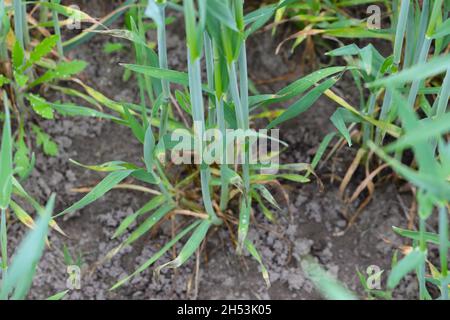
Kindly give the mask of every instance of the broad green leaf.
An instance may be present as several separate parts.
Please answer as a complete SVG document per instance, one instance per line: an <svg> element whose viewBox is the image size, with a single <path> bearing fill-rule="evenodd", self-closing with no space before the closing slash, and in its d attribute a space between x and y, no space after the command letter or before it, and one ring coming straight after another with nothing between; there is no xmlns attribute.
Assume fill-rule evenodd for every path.
<svg viewBox="0 0 450 320"><path fill-rule="evenodd" d="M19 73L18 71L14 71L14 77L15 81L20 88L24 88L26 86L29 79L29 77L27 75Z"/></svg>
<svg viewBox="0 0 450 320"><path fill-rule="evenodd" d="M156 185L160 183L160 179L157 175L152 172L149 172L145 169L138 169L134 171L131 176L136 179L143 182Z"/></svg>
<svg viewBox="0 0 450 320"><path fill-rule="evenodd" d="M54 119L53 110L46 100L41 97L37 95L31 94L30 94L26 96L26 97L30 103L33 109L37 114L46 119Z"/></svg>
<svg viewBox="0 0 450 320"><path fill-rule="evenodd" d="M8 84L10 83L10 80L4 76L5 75L0 74L0 89L3 85Z"/></svg>
<svg viewBox="0 0 450 320"><path fill-rule="evenodd" d="M56 143L51 139L49 135L42 131L42 129L35 125L33 125L32 128L36 136L36 141L38 146L42 147L43 150L46 155L51 156L56 156L58 153L58 147Z"/></svg>
<svg viewBox="0 0 450 320"><path fill-rule="evenodd" d="M12 58L13 66L15 70L19 70L23 64L24 63L25 55L24 51L18 41L17 40L14 44L13 50L12 53Z"/></svg>
<svg viewBox="0 0 450 320"><path fill-rule="evenodd" d="M49 70L43 75L39 78L32 82L29 87L32 88L40 84L52 81L56 79L67 79L72 76L81 72L86 68L87 64L85 61L79 60L75 60L68 62L62 62L57 65L55 69Z"/></svg>
<svg viewBox="0 0 450 320"><path fill-rule="evenodd" d="M392 35L381 31L369 30L365 25L360 27L356 27L340 28L330 29L324 30L324 33L331 36L342 38L349 38L353 39L358 38L375 38L379 39L392 40Z"/></svg>
<svg viewBox="0 0 450 320"><path fill-rule="evenodd" d="M28 147L25 142L25 133L23 128L19 128L19 135L18 139L15 144L16 150L14 157L15 170L20 178L23 179L28 176L31 170L34 165L34 161L30 160L29 153L30 155L30 151Z"/></svg>
<svg viewBox="0 0 450 320"><path fill-rule="evenodd" d="M49 54L56 45L59 39L60 38L56 35L52 35L49 37L47 37L35 47L31 53L29 58L26 62L24 66L21 70L23 71L29 68L34 64L39 61L48 54Z"/></svg>

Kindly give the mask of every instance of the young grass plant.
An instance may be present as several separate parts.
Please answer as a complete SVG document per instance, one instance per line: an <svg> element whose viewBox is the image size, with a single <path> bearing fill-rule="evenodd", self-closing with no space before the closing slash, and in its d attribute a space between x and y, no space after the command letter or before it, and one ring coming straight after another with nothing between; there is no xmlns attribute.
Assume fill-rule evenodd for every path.
<svg viewBox="0 0 450 320"><path fill-rule="evenodd" d="M132 277L150 267L179 242L189 236L175 259L162 264L155 269L156 276L164 268L179 268L201 247L210 229L224 225L238 235L230 234L239 254L246 250L261 266L263 276L269 284L269 275L256 248L247 237L253 214L253 205L257 203L268 220L276 219L267 205L276 208L280 207L266 186L271 185L280 186L278 179L305 183L320 159L320 155L311 164L255 164L250 162L250 136L262 136L269 140L281 143L278 138L251 131L252 116L258 117L260 107L297 99L288 109L275 113L269 112L262 116L272 120L266 129L272 129L308 110L318 98L337 82L345 67L337 67L321 70L296 81L276 94L250 96L247 69L246 42L248 37L266 23L275 11L292 2L288 0L262 8L244 15L242 0L189 0L183 1L188 69L187 73L169 69L166 50L165 11L168 4L164 1L149 0L144 14L155 22L157 30L158 54L154 52L145 37L143 15L140 9L132 10L127 16L128 30L110 30L103 33L131 41L134 45L137 64L122 64L126 69L136 73L140 92L140 104L110 102L123 107L119 123L126 125L142 144L144 166L120 161L109 162L98 166L83 166L96 171L109 173L106 177L84 197L58 215L67 214L83 208L116 187L125 186L154 195L147 204L125 219L116 231L114 237L123 236L133 222L142 220L117 248L108 253L106 258L111 258L124 247L130 245L166 219L173 219L178 230L176 236L134 272L117 283L112 289L118 288ZM212 128L217 129L223 134L219 149L225 151L232 142L225 133L234 129L240 144L233 147L240 157L241 162L232 166L226 161L226 152L222 153L218 162L211 164L202 156L212 147L204 141L205 131ZM167 161L166 153L173 154L179 141L174 141L172 134L177 129L185 129L183 138L191 142L188 154L192 155L193 164L183 164L181 178L173 175L173 164ZM150 188L123 183L128 177L154 186ZM280 151L273 148L268 159L278 156ZM205 65L207 84L202 83L202 71ZM282 172L270 173L260 170L276 168ZM176 84L184 89L171 91L171 84ZM239 212L238 217L234 217L234 212Z"/></svg>

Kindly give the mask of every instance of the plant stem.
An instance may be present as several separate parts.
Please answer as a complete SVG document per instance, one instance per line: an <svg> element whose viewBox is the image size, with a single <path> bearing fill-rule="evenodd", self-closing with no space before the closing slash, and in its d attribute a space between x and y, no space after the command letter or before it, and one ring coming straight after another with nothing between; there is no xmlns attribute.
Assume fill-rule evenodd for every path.
<svg viewBox="0 0 450 320"><path fill-rule="evenodd" d="M166 3L158 3L158 7L162 22L163 25L157 24L157 32L158 50L159 62L160 68L164 69L168 69L167 54L166 34L165 21L165 11ZM169 112L169 106L170 90L169 83L166 79L162 79L161 82L162 86L163 102L161 108L162 108L161 117L161 123L160 127L159 138L162 139L166 133L167 129L168 118Z"/></svg>
<svg viewBox="0 0 450 320"><path fill-rule="evenodd" d="M439 247L441 266L441 298L444 300L448 300L449 293L448 286L448 263L447 259L448 255L448 248L449 250L448 243L449 239L448 234L448 213L446 205L441 205L439 209Z"/></svg>
<svg viewBox="0 0 450 320"><path fill-rule="evenodd" d="M238 246L237 250L239 254L242 249L243 243L247 235L248 229L249 217L251 205L250 186L249 146L246 136L246 132L249 128L248 95L248 83L245 47L245 41L242 41L241 50L238 61L240 73L240 86L241 92L239 93L235 63L233 62L228 66L230 81L230 91L235 107L236 116L238 124L238 128L243 130L244 134L244 154L242 155L242 165L244 186L243 191L243 199L241 203L240 217L238 237Z"/></svg>
<svg viewBox="0 0 450 320"><path fill-rule="evenodd" d="M24 19L23 15L22 0L14 0L14 31L16 39L19 43L22 49L24 50L24 40L23 19Z"/></svg>
<svg viewBox="0 0 450 320"><path fill-rule="evenodd" d="M375 109L376 101L376 97L377 97L376 93L372 92L369 97L368 101L368 105L366 114L369 116L372 116ZM363 141L364 145L371 139L372 135L372 127L369 123L364 123L363 126Z"/></svg>
<svg viewBox="0 0 450 320"><path fill-rule="evenodd" d="M48 13L49 11L47 6L43 5L41 5L40 8L40 18L39 18L41 23L45 23L48 22ZM48 0L41 0L41 2L48 2Z"/></svg>
<svg viewBox="0 0 450 320"><path fill-rule="evenodd" d="M201 159L200 163L201 185L203 200L206 212L207 212L211 219L213 224L219 225L222 221L217 217L212 204L210 190L210 171L208 166L203 161L203 156L204 147L202 142L205 126L204 108L201 84L201 69L200 58L196 58L193 62L192 59L191 54L188 54L189 85L194 124L194 132L197 143L198 149L195 150Z"/></svg>
<svg viewBox="0 0 450 320"><path fill-rule="evenodd" d="M241 46L241 51L239 56L240 88L241 103L243 119L243 126L245 131L249 129L249 110L248 83L247 62L246 43L244 39ZM245 145L245 154L243 166L243 177L245 190L244 190L247 197L247 204L249 208L251 206L250 187L250 176L249 153L251 152L249 144L246 138Z"/></svg>
<svg viewBox="0 0 450 320"><path fill-rule="evenodd" d="M60 61L61 60L62 60L64 56L64 51L62 43L61 32L60 28L58 15L57 11L53 10L52 13L53 24L55 33L59 38L57 44L57 49ZM60 0L52 0L52 3L57 4L61 3L60 2Z"/></svg>
<svg viewBox="0 0 450 320"><path fill-rule="evenodd" d="M437 99L438 99L437 108L435 113L437 117L439 117L445 114L447 110L448 106L448 102L450 97L450 68L448 69L447 70L446 75L443 82L440 93Z"/></svg>
<svg viewBox="0 0 450 320"><path fill-rule="evenodd" d="M24 46L26 49L29 45L30 41L29 29L28 26L26 5L26 1L24 1L22 5L22 18L23 30L24 42Z"/></svg>
<svg viewBox="0 0 450 320"><path fill-rule="evenodd" d="M222 84L222 72L221 57L220 52L216 43L215 42L213 46L214 56L214 83L216 98L216 114L219 129L222 135L222 156L220 169L221 171L221 177L226 177L227 163L227 150L226 127L224 108L224 94ZM229 191L229 187L227 179L221 178L221 185L220 208L223 212L225 210L228 204Z"/></svg>
<svg viewBox="0 0 450 320"><path fill-rule="evenodd" d="M420 299L422 300L426 299L427 295L426 296L427 291L426 286L425 275L426 261L423 261L419 267L418 265L419 272L418 273L419 289ZM426 224L425 219L420 218L419 225L419 230L420 236L419 245L420 249L423 253L427 251L426 246L425 234L426 230Z"/></svg>
<svg viewBox="0 0 450 320"><path fill-rule="evenodd" d="M206 31L205 33L204 31L205 53L206 66L208 87L212 92L214 89L214 57L211 38L209 36ZM208 96L208 105L207 122L209 127L212 127L216 121L215 117L216 115L214 111L215 106L215 102Z"/></svg>
<svg viewBox="0 0 450 320"><path fill-rule="evenodd" d="M420 19L419 32L418 36L419 40L417 43L415 53L414 59L414 63L417 63L422 48L426 33L428 24L430 22L428 21L429 15L429 0L424 0L423 2L421 15Z"/></svg>
<svg viewBox="0 0 450 320"><path fill-rule="evenodd" d="M411 87L408 99L408 104L410 108L414 108L415 103L420 86L420 85L422 81L418 80L414 81ZM417 64L418 63L422 63L426 61L427 59L432 40L431 38L426 37L423 41L422 47L420 53Z"/></svg>
<svg viewBox="0 0 450 320"><path fill-rule="evenodd" d="M402 0L401 4L400 13L398 24L396 30L396 34L394 46L394 64L399 67L400 64L403 46L403 42L405 34L407 23L410 4L410 0Z"/></svg>
<svg viewBox="0 0 450 320"><path fill-rule="evenodd" d="M7 243L7 239L6 218L6 209L2 207L1 211L0 232L0 242L2 261L2 272L3 282L5 281L6 273L8 266L8 262Z"/></svg>
<svg viewBox="0 0 450 320"><path fill-rule="evenodd" d="M6 14L6 11L5 4L4 0L0 0L0 41L4 42L6 39L8 31L4 29L3 21ZM7 46L2 45L0 49L0 62L9 60L8 59L8 55Z"/></svg>

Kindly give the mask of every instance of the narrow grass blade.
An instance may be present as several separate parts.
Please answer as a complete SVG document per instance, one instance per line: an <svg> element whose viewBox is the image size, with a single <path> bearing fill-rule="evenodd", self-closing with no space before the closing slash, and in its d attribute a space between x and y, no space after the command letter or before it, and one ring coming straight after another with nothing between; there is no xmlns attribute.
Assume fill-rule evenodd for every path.
<svg viewBox="0 0 450 320"><path fill-rule="evenodd" d="M433 138L438 138L444 134L450 132L450 113L446 113L435 119L426 119L426 121L420 121L418 126L416 126L414 131L410 131L406 133L396 141L384 148L386 152L391 152L397 150L402 150L418 144L426 142Z"/></svg>
<svg viewBox="0 0 450 320"><path fill-rule="evenodd" d="M260 254L256 248L249 240L245 240L245 245L248 251L259 264L261 269L261 272L268 288L271 286L269 275L267 269L264 264L263 265L262 259Z"/></svg>
<svg viewBox="0 0 450 320"><path fill-rule="evenodd" d="M112 238L116 238L122 235L131 224L135 222L137 218L145 214L146 213L151 211L163 204L164 200L164 196L156 196L145 205L134 213L133 214L126 217L119 226L115 232Z"/></svg>
<svg viewBox="0 0 450 320"><path fill-rule="evenodd" d="M47 298L46 300L51 301L58 301L63 299L69 292L69 290L65 290Z"/></svg>
<svg viewBox="0 0 450 320"><path fill-rule="evenodd" d="M309 109L320 97L324 92L332 87L337 82L338 78L332 78L325 81L312 90L298 101L290 107L280 116L271 122L267 127L269 129L273 128L278 125L295 117Z"/></svg>
<svg viewBox="0 0 450 320"><path fill-rule="evenodd" d="M116 171L109 174L85 196L74 204L60 213L56 215L56 217L79 210L90 204L95 201L101 197L113 188L123 180L132 174L136 170L123 170L119 171Z"/></svg>
<svg viewBox="0 0 450 320"><path fill-rule="evenodd" d="M327 134L319 146L313 159L311 162L311 168L314 169L316 168L323 156L328 146L336 134L334 133L331 133Z"/></svg>
<svg viewBox="0 0 450 320"><path fill-rule="evenodd" d="M157 223L171 211L174 209L174 205L166 205L159 208L149 217L133 232L132 232L130 236L125 240L124 245L129 245L136 241L138 239L145 234Z"/></svg>
<svg viewBox="0 0 450 320"><path fill-rule="evenodd" d="M370 88L382 86L387 87L399 87L404 84L410 82L422 80L445 72L450 66L450 54L447 54L433 58L427 62L415 65L398 73L382 79L371 82L366 86Z"/></svg>
<svg viewBox="0 0 450 320"><path fill-rule="evenodd" d="M154 67L141 65L127 64L120 64L125 68L135 72L149 76L155 78L168 81L172 83L180 84L186 86L189 84L188 74L182 72Z"/></svg>
<svg viewBox="0 0 450 320"><path fill-rule="evenodd" d="M149 268L154 263L159 259L172 247L185 236L191 231L199 225L202 221L196 221L179 233L170 241L163 246L163 248L156 253L136 270L136 271L122 279L113 286L110 290L114 290L120 287L132 278L142 272Z"/></svg>
<svg viewBox="0 0 450 320"><path fill-rule="evenodd" d="M303 269L309 278L326 298L330 300L357 300L354 294L347 289L340 283L324 270L315 262L310 259L308 260L304 260L302 264Z"/></svg>
<svg viewBox="0 0 450 320"><path fill-rule="evenodd" d="M7 272L6 280L2 283L0 293L0 299L6 299L12 292L12 298L16 300L20 299L24 299L31 285L36 268L45 247L45 241L47 236L48 228L55 202L55 195L52 195L44 211L36 224L36 226L25 238L20 245L13 259L10 267Z"/></svg>
<svg viewBox="0 0 450 320"><path fill-rule="evenodd" d="M203 220L198 226L195 230L192 235L183 247L176 259L175 259L156 268L154 273L157 277L159 275L162 269L171 268L177 268L184 264L194 253L200 246L202 242L205 238L208 231L212 223L208 220Z"/></svg>
<svg viewBox="0 0 450 320"><path fill-rule="evenodd" d="M439 245L440 242L439 235L434 233L427 232L423 233L423 236L420 232L416 231L408 230L396 227L393 227L393 231L402 236L410 239L418 241L423 237L423 239L427 242L434 244ZM450 246L450 240L447 240L447 245Z"/></svg>
<svg viewBox="0 0 450 320"><path fill-rule="evenodd" d="M421 188L430 192L436 196L446 200L450 200L450 184L444 180L437 179L434 175L423 173L425 172L418 172L401 163L401 162L395 159L388 156L383 150L376 146L373 142L369 141L368 146L382 159L388 164L396 171L402 176L413 184Z"/></svg>
<svg viewBox="0 0 450 320"><path fill-rule="evenodd" d="M426 257L426 253L418 249L415 249L399 262L398 262L391 272L389 276L387 286L391 289L395 288L404 276L418 267L425 262Z"/></svg>
<svg viewBox="0 0 450 320"><path fill-rule="evenodd" d="M1 147L0 152L0 208L4 210L8 208L11 197L12 189L12 183L13 167L12 158L13 160L12 151L12 143L11 130L9 104L9 100L7 96L6 91L3 91L3 102L5 110L5 118L3 126L2 135Z"/></svg>

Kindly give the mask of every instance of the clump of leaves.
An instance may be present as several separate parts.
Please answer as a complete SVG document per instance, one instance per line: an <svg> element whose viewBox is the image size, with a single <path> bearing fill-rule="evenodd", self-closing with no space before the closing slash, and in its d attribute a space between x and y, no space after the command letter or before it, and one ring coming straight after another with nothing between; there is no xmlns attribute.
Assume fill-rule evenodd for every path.
<svg viewBox="0 0 450 320"><path fill-rule="evenodd" d="M166 10L169 2L149 0L145 13L139 8L129 17L129 30L109 30L102 33L128 40L134 45L136 64L122 64L136 74L140 93L140 104L122 103L123 111L118 122L129 127L137 140L142 143L144 165L115 161L95 166L81 166L109 174L84 197L59 214L63 215L79 210L101 197L114 188L129 188L142 191L152 195L148 203L121 222L113 237L120 237L136 222L141 221L117 248L108 253L107 258L111 258L124 247L131 244L167 219L173 219L176 225L174 238L167 243L132 274L118 282L113 288L121 286L132 277L150 267L179 242L187 238L181 250L176 258L159 266L154 270L157 276L162 269L180 267L201 247L211 229L224 224L228 229L239 254L246 250L260 263L263 276L269 284L269 276L257 249L247 237L253 216L253 205L258 205L268 220L275 221L274 209L280 208L268 186L281 187L279 180L307 183L323 152L310 164L276 164L280 171L275 174L263 173L264 165L249 163L250 150L247 133L253 125L253 117L268 117L270 121L266 129L270 130L308 110L323 93L330 94L329 90L347 68L337 67L323 69L298 80L275 94L269 94L250 96L247 71L246 40L270 19L276 11L291 2L285 1L262 8L244 15L242 0L223 1L209 0L187 0L182 3L186 27L188 73L169 69L166 45ZM177 167L181 174L174 174L174 165L164 160L166 155L179 143L172 138L173 130L185 129L188 141L202 141L202 135L207 129L217 128L225 138L227 129L234 129L243 142L241 154L242 164L233 166L224 161L211 165L205 162ZM157 54L145 37L145 27L141 20L146 16L152 19L157 29ZM288 109L271 112L261 112L262 107L292 100L296 100ZM192 145L189 154L203 154L209 145L201 144ZM150 185L151 188L123 182L130 178ZM202 66L206 67L206 84L202 83ZM280 151L275 152L268 157L278 156ZM227 146L226 141L222 141L222 149ZM173 83L178 85L176 91L172 87Z"/></svg>
<svg viewBox="0 0 450 320"><path fill-rule="evenodd" d="M302 2L296 1L292 1L281 8L277 9L273 23L265 28L271 28L274 35L279 26L288 23L294 26L300 30L289 36L279 44L277 51L288 42L293 42L291 49L292 51L300 45L305 44L305 52L304 56L308 56L313 63L316 59L315 46L321 46L328 50L330 49L329 39L333 39L337 41L340 39L392 39L390 32L379 28L382 22L381 9L382 2L386 9L391 11L392 4L388 1L371 1L363 0L349 1L345 0L327 1L312 0ZM355 18L354 10L360 10L364 16L360 18ZM375 22L378 25L371 25Z"/></svg>
<svg viewBox="0 0 450 320"><path fill-rule="evenodd" d="M76 77L87 67L86 61L76 60L69 60L64 57L64 52L73 48L82 43L92 36L91 31L110 23L124 12L134 1L129 1L125 4L125 8L120 7L109 17L98 21L81 11L61 4L56 0L32 3L21 0L8 1L0 0L0 40L2 44L0 52L0 87L6 92L11 105L13 127L18 133L15 138L13 147L15 151L14 161L18 164L18 175L21 179L25 179L34 167L33 136L37 146L42 148L43 152L48 156L55 156L58 152L56 143L52 139L39 125L40 120L53 120L56 114L64 116L84 116L104 118L112 118L100 112L103 106L116 109L121 107L110 104L107 98L86 84ZM84 101L92 107L81 107L71 103L49 102L41 95L50 91L62 93L67 97L73 96ZM75 23L84 23L91 22L92 26L72 39L63 42L60 28ZM67 85L68 81L74 84L61 86L61 82ZM60 20L60 16L64 16L67 20ZM50 33L51 27L54 34ZM81 90L75 89L80 86Z"/></svg>
<svg viewBox="0 0 450 320"><path fill-rule="evenodd" d="M420 3L406 0L395 3L394 54L385 58L372 45L362 48L351 45L334 50L328 55L345 57L350 65L357 68L352 71L357 85L361 93L360 109L347 107L337 110L331 119L347 144L358 143L361 147L341 186L341 192L344 192L353 174L360 163L365 164L367 177L348 200L355 201L364 189L369 190L369 199L373 192L373 179L383 170L389 166L413 186L418 205L419 231L395 228L394 231L413 240L413 247L405 252L406 257L393 268L388 283L389 289L393 289L406 274L416 270L420 286L420 298L425 299L431 298L424 283L429 282L440 287L442 299L448 299L448 223L449 175L447 159L448 143L447 135L450 130L447 111L450 94L450 56L448 52L450 41L450 32L449 5L443 1L424 1ZM427 244L439 245L441 265L440 270L427 261ZM426 222L436 210L439 217L439 234L428 233ZM385 163L379 163L375 170L369 169L374 160L374 154ZM414 156L414 162L403 156L407 149L411 150ZM369 92L369 99L364 98L365 87ZM410 223L410 228L415 224L412 216ZM428 264L431 276L426 275Z"/></svg>
<svg viewBox="0 0 450 320"><path fill-rule="evenodd" d="M54 204L54 195L50 199L45 209L25 191L21 184L28 176L33 169L35 160L33 142L48 156L57 156L58 146L39 124L42 119L54 120L56 114L67 116L82 116L115 119L93 108L77 106L70 103L50 102L40 95L51 90L82 99L96 108L106 105L112 109L121 107L109 104L108 99L75 77L85 69L86 62L78 60L69 60L64 57L64 50L68 50L85 41L92 35L87 31L66 42L62 42L61 27L74 22L75 18L83 22L92 23L94 29L104 25L80 11L60 4L58 0L31 2L20 0L7 1L0 0L0 81L1 117L3 121L2 140L0 155L0 200L1 216L0 237L2 261L2 281L0 287L0 299L23 299L28 292L36 267L45 245L48 226L65 235L51 216ZM28 228L33 229L25 239L9 266L10 258L7 251L7 234L9 218L14 216ZM120 7L112 16L103 19L103 23L108 24L126 10ZM75 83L82 88L84 92L59 84L68 81ZM25 210L25 203L40 217L37 221ZM49 298L53 300L63 298L65 291ZM63 22L58 19L60 15L67 17ZM128 1L128 5L135 1ZM53 28L53 35L49 29Z"/></svg>

